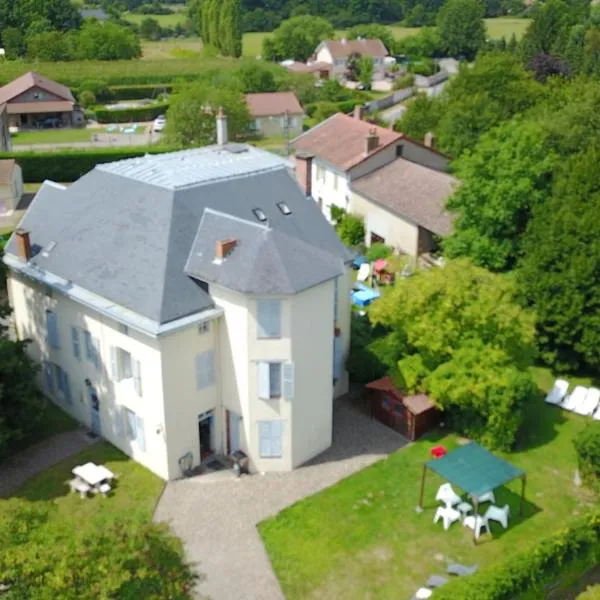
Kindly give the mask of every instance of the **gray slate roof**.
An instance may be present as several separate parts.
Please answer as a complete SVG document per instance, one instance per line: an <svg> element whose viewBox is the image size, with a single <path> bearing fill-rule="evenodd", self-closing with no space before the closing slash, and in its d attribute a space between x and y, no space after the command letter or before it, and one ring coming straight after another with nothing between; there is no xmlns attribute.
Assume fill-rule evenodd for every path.
<svg viewBox="0 0 600 600"><path fill-rule="evenodd" d="M145 183L139 178L113 172L104 165L97 167L66 189L46 182L41 188L21 222L21 227L30 231L32 244L38 252L31 262L52 273L148 318L164 323L214 307L213 300L196 279L184 272L188 262L189 272L237 291L266 295L298 292L342 273L343 263L351 257L320 212L315 202L304 195L284 160L275 165L269 155L265 159L268 169L238 173L208 181L200 175L201 184L194 186L187 181L183 188ZM216 239L240 237L240 245L218 270L207 257L214 256ZM257 227L258 222L252 211L255 207L262 209L268 217L267 226ZM285 216L276 205L283 200L293 212ZM6 253L16 255L16 242L12 237L6 248ZM197 252L202 252L207 259L199 261ZM56 243L49 252L39 252L52 244ZM250 154L268 154L251 148ZM255 157L247 162L255 170ZM202 159L196 166L202 172Z"/></svg>

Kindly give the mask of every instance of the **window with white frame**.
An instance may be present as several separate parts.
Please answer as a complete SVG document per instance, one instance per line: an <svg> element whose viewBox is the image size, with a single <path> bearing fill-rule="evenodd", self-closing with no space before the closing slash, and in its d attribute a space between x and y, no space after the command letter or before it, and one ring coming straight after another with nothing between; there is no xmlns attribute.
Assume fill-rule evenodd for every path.
<svg viewBox="0 0 600 600"><path fill-rule="evenodd" d="M294 376L293 363L289 362L271 362L261 361L257 363L258 394L258 398L266 400L284 397L289 400L293 399L294 389Z"/></svg>
<svg viewBox="0 0 600 600"><path fill-rule="evenodd" d="M258 425L259 429L259 453L261 458L279 458L283 456L282 447L282 442L283 424L281 420L274 420L270 421L259 421Z"/></svg>
<svg viewBox="0 0 600 600"><path fill-rule="evenodd" d="M59 339L58 322L56 314L50 310L46 310L47 341L49 345L53 348L57 349L60 347L59 343Z"/></svg>
<svg viewBox="0 0 600 600"><path fill-rule="evenodd" d="M98 369L100 365L100 360L99 343L98 339L92 336L90 332L86 330L84 334L85 352L86 360L90 362Z"/></svg>
<svg viewBox="0 0 600 600"><path fill-rule="evenodd" d="M282 305L281 300L265 299L259 299L257 302L257 320L258 338L262 339L269 338L281 338L281 323L282 319L281 312Z"/></svg>
<svg viewBox="0 0 600 600"><path fill-rule="evenodd" d="M214 385L215 381L214 350L209 350L196 355L196 382L197 390L201 390Z"/></svg>
<svg viewBox="0 0 600 600"><path fill-rule="evenodd" d="M78 328L72 325L71 330L71 335L73 354L76 359L81 360L80 337Z"/></svg>
<svg viewBox="0 0 600 600"><path fill-rule="evenodd" d="M135 412L128 408L124 408L126 438L130 441L135 441L140 449L144 452L146 448L145 443L145 434L143 418L136 414Z"/></svg>

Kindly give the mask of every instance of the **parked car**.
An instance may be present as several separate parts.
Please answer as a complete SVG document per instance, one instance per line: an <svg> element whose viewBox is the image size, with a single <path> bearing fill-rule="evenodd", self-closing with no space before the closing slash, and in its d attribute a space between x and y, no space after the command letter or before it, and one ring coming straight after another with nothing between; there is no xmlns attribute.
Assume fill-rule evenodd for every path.
<svg viewBox="0 0 600 600"><path fill-rule="evenodd" d="M154 120L153 125L152 131L156 133L161 132L164 130L166 123L166 118L164 115L160 115Z"/></svg>

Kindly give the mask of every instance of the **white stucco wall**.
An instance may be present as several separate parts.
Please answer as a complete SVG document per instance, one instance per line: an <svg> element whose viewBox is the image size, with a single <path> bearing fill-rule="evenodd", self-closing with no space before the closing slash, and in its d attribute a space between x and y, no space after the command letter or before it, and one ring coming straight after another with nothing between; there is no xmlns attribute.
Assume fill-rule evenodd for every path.
<svg viewBox="0 0 600 600"><path fill-rule="evenodd" d="M351 304L351 291L354 281L352 269L349 265L343 276L339 277L337 286L338 296L338 305L337 324L341 331L343 346L343 367L341 375L334 387L334 399L349 392L349 375L345 365L349 350L351 337L350 333L352 305Z"/></svg>
<svg viewBox="0 0 600 600"><path fill-rule="evenodd" d="M386 244L392 246L404 253L416 258L418 254L418 226L405 220L377 204L364 197L355 191L352 191L350 212L363 217L365 226L365 243L370 246L371 232L384 238Z"/></svg>
<svg viewBox="0 0 600 600"><path fill-rule="evenodd" d="M13 169L11 183L4 185L0 185L0 214L10 214L15 210L23 194L23 183L21 167L16 163Z"/></svg>
<svg viewBox="0 0 600 600"><path fill-rule="evenodd" d="M52 398L61 408L88 427L91 422L91 408L84 380L88 377L98 392L100 411L101 434L110 442L163 478L168 478L166 442L163 436L156 433L158 426L164 424L162 371L160 349L157 340L131 330L126 334L120 332L118 324L54 291L48 294L46 287L11 273L8 279L9 296L19 339L29 338L33 341L27 348L33 360L54 362L68 373L73 404L60 400L56 395ZM110 364L110 346L120 347L141 363L142 397L138 397L130 381L120 382L113 381ZM144 420L145 451L141 449L136 441L127 441L123 407L131 409ZM60 349L51 348L46 341L46 310L51 310L57 315ZM98 369L86 359L83 330L89 331L93 337L98 339L100 360ZM71 325L80 329L80 360L74 356L71 334ZM123 428L117 428L117 418L123 419ZM43 371L39 376L40 387L44 387Z"/></svg>
<svg viewBox="0 0 600 600"><path fill-rule="evenodd" d="M328 220L331 221L331 216L330 207L333 205L348 210L349 206L349 184L348 175L342 171L334 168L315 157L312 167L312 195L315 200L320 206L323 213ZM337 176L337 186L335 184Z"/></svg>

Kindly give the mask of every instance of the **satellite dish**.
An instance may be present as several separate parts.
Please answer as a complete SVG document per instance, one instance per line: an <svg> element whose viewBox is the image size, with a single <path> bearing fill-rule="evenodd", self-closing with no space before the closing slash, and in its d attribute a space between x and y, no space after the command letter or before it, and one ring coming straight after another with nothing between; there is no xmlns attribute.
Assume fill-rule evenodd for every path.
<svg viewBox="0 0 600 600"><path fill-rule="evenodd" d="M360 266L360 267L358 271L357 278L357 280L363 282L367 280L370 274L370 265L369 263L365 263Z"/></svg>

